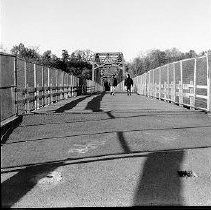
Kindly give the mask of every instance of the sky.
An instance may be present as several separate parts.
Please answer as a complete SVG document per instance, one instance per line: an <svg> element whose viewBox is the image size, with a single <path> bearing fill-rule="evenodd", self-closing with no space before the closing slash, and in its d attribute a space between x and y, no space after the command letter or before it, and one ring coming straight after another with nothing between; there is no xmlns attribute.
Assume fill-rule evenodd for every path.
<svg viewBox="0 0 211 210"><path fill-rule="evenodd" d="M83 50L88 49L94 52L123 52L126 61L130 61L141 53L153 49L167 50L175 47L183 52L187 52L191 49L195 50L197 53L211 49L211 0L0 0L0 26L1 31L0 36L1 45L5 49L9 50L15 45L22 43L27 47L39 47L39 52L42 53L47 50L51 50L53 54L55 54L60 57L63 49L68 50L69 54L76 50Z"/></svg>

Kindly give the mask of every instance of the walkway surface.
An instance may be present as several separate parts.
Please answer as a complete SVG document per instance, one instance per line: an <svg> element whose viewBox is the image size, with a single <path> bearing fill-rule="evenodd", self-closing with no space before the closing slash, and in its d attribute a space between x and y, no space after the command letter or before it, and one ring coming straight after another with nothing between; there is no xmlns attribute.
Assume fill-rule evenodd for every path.
<svg viewBox="0 0 211 210"><path fill-rule="evenodd" d="M134 94L130 96L119 94L112 96L107 93L85 96L68 99L41 109L32 114L23 117L12 132L8 133L8 137L3 142L1 148L1 178L2 206L19 208L30 207L69 207L92 206L127 206L150 205L211 205L211 117L200 111L193 111L162 101Z"/></svg>

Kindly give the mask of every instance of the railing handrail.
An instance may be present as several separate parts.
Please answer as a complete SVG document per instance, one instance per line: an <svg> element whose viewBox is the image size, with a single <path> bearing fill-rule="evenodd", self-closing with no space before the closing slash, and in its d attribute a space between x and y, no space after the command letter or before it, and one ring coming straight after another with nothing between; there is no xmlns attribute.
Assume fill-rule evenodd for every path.
<svg viewBox="0 0 211 210"><path fill-rule="evenodd" d="M179 61L172 62L150 70L149 71L135 77L133 79L137 89L137 93L147 96L154 97L163 100L176 103L183 106L187 106L194 109L201 109L206 111L211 112L211 66L209 66L211 61L211 53L208 51L205 55L193 58L184 59ZM206 69L206 75L205 73L203 81L207 81L206 84L197 84L197 73L199 74L197 67L197 62L201 62L200 59L204 59L204 72ZM183 69L183 62L187 62L193 60L192 66L194 65L192 69L188 68L192 73L191 75L187 70L187 74L188 75L183 75L186 70ZM205 99L206 103L206 107L202 107L195 103L197 98ZM124 80L118 84L118 89L124 91L123 86L124 84ZM207 95L197 94L197 90L204 89ZM178 63L180 64L179 69L179 73L178 75L175 69L175 65ZM166 71L165 78L162 77L161 70ZM191 102L187 103L182 99L185 98ZM184 82L184 77L189 80L189 85L186 80L186 82ZM189 91L187 93L182 90ZM178 81L178 76L179 74L179 84ZM175 99L179 97L178 101ZM170 72L171 74L171 81L170 78ZM175 79L177 74L177 80ZM155 77L156 70L157 73ZM204 101L200 103L205 103Z"/></svg>
<svg viewBox="0 0 211 210"><path fill-rule="evenodd" d="M103 90L103 87L99 84L93 81L90 83L87 79L86 82L87 83L85 93L83 88L79 86L79 79L72 74L65 72L60 69L55 68L39 64L35 62L25 60L16 56L5 53L0 52L0 58L4 63L1 67L4 74L5 78L1 78L4 82L0 88L2 93L6 94L10 101L9 107L5 100L1 100L2 107L1 114L1 122L11 117L24 114L40 108L43 106L49 105L54 102L61 100L66 99L70 97L77 96L79 91L83 91L83 94L88 93L98 92ZM14 79L6 81L7 75L8 75L12 75ZM4 60L5 55L12 59L5 58ZM22 103L22 108L19 107L20 103ZM31 64L29 68L27 64ZM55 74L54 71L58 71ZM30 86L29 83L29 78L30 80ZM30 71L27 69L30 68ZM9 72L8 74L5 72Z"/></svg>

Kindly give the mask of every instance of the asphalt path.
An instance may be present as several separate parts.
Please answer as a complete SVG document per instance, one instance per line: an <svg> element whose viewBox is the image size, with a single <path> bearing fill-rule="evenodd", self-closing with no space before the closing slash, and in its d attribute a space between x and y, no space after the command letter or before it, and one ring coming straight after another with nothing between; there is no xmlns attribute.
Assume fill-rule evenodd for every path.
<svg viewBox="0 0 211 210"><path fill-rule="evenodd" d="M3 206L12 207L53 207L76 206L126 206L149 205L211 205L211 181L210 177L211 171L211 120L210 116L201 111L192 110L159 100L134 94L130 96L123 94L117 94L113 96L107 93L97 94L72 98L52 104L22 118L15 129L10 133L1 145L2 198ZM184 177L179 177L178 171L187 169L195 174L184 183Z"/></svg>

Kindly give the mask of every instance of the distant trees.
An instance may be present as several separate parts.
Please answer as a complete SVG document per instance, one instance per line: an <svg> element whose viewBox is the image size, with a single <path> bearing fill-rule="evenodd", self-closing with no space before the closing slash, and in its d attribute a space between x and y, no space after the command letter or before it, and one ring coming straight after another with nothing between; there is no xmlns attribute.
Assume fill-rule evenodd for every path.
<svg viewBox="0 0 211 210"><path fill-rule="evenodd" d="M35 62L39 64L60 69L66 72L73 74L73 75L83 79L91 79L91 72L92 66L90 62L93 58L94 53L92 51L88 50L77 50L73 52L72 52L70 56L68 52L66 49L62 50L61 58L59 58L49 50L45 51L41 56L38 52L38 46L37 48L33 48L25 47L24 44L20 43L19 45L15 46L11 49L11 53L30 62Z"/></svg>
<svg viewBox="0 0 211 210"><path fill-rule="evenodd" d="M37 53L38 48L28 48L23 45L25 44L20 43L19 45L15 46L11 49L11 53L21 58L23 58L28 61L38 61L40 60L40 56L38 52Z"/></svg>
<svg viewBox="0 0 211 210"><path fill-rule="evenodd" d="M71 54L68 61L67 66L68 71L75 75L76 76L80 78L80 77L88 79L91 79L91 75L92 71L91 72L92 66L92 64L90 63L92 56L93 53L91 51L87 50L83 51L82 50L78 50L72 53Z"/></svg>
<svg viewBox="0 0 211 210"><path fill-rule="evenodd" d="M41 56L38 51L38 47L27 47L22 43L18 44L20 45L15 46L11 49L11 53L19 57L29 61L63 70L64 71L72 74L82 79L91 79L92 67L90 61L94 60L94 53L89 50L77 50L69 54L66 49L62 50L61 58L58 57L49 50L45 51ZM184 53L180 51L176 48L171 48L173 49L168 49L164 51L158 49L154 49L133 59L133 61L126 63L126 72L130 73L132 77L133 76L140 75L150 70L166 64L188 58L191 58L204 55L206 53L204 51L197 55L197 54L193 49L188 52ZM120 54L117 60L121 62L122 58Z"/></svg>
<svg viewBox="0 0 211 210"><path fill-rule="evenodd" d="M204 52L203 52L198 55L197 54L194 50L190 50L189 52L184 53L180 51L176 48L171 48L173 49L168 49L164 51L162 51L158 49L151 50L144 55L143 54L133 59L133 61L128 64L128 72L133 76L140 75L152 69L154 69L160 66L177 61L188 58L192 58L196 57L200 55L204 55L206 53Z"/></svg>

